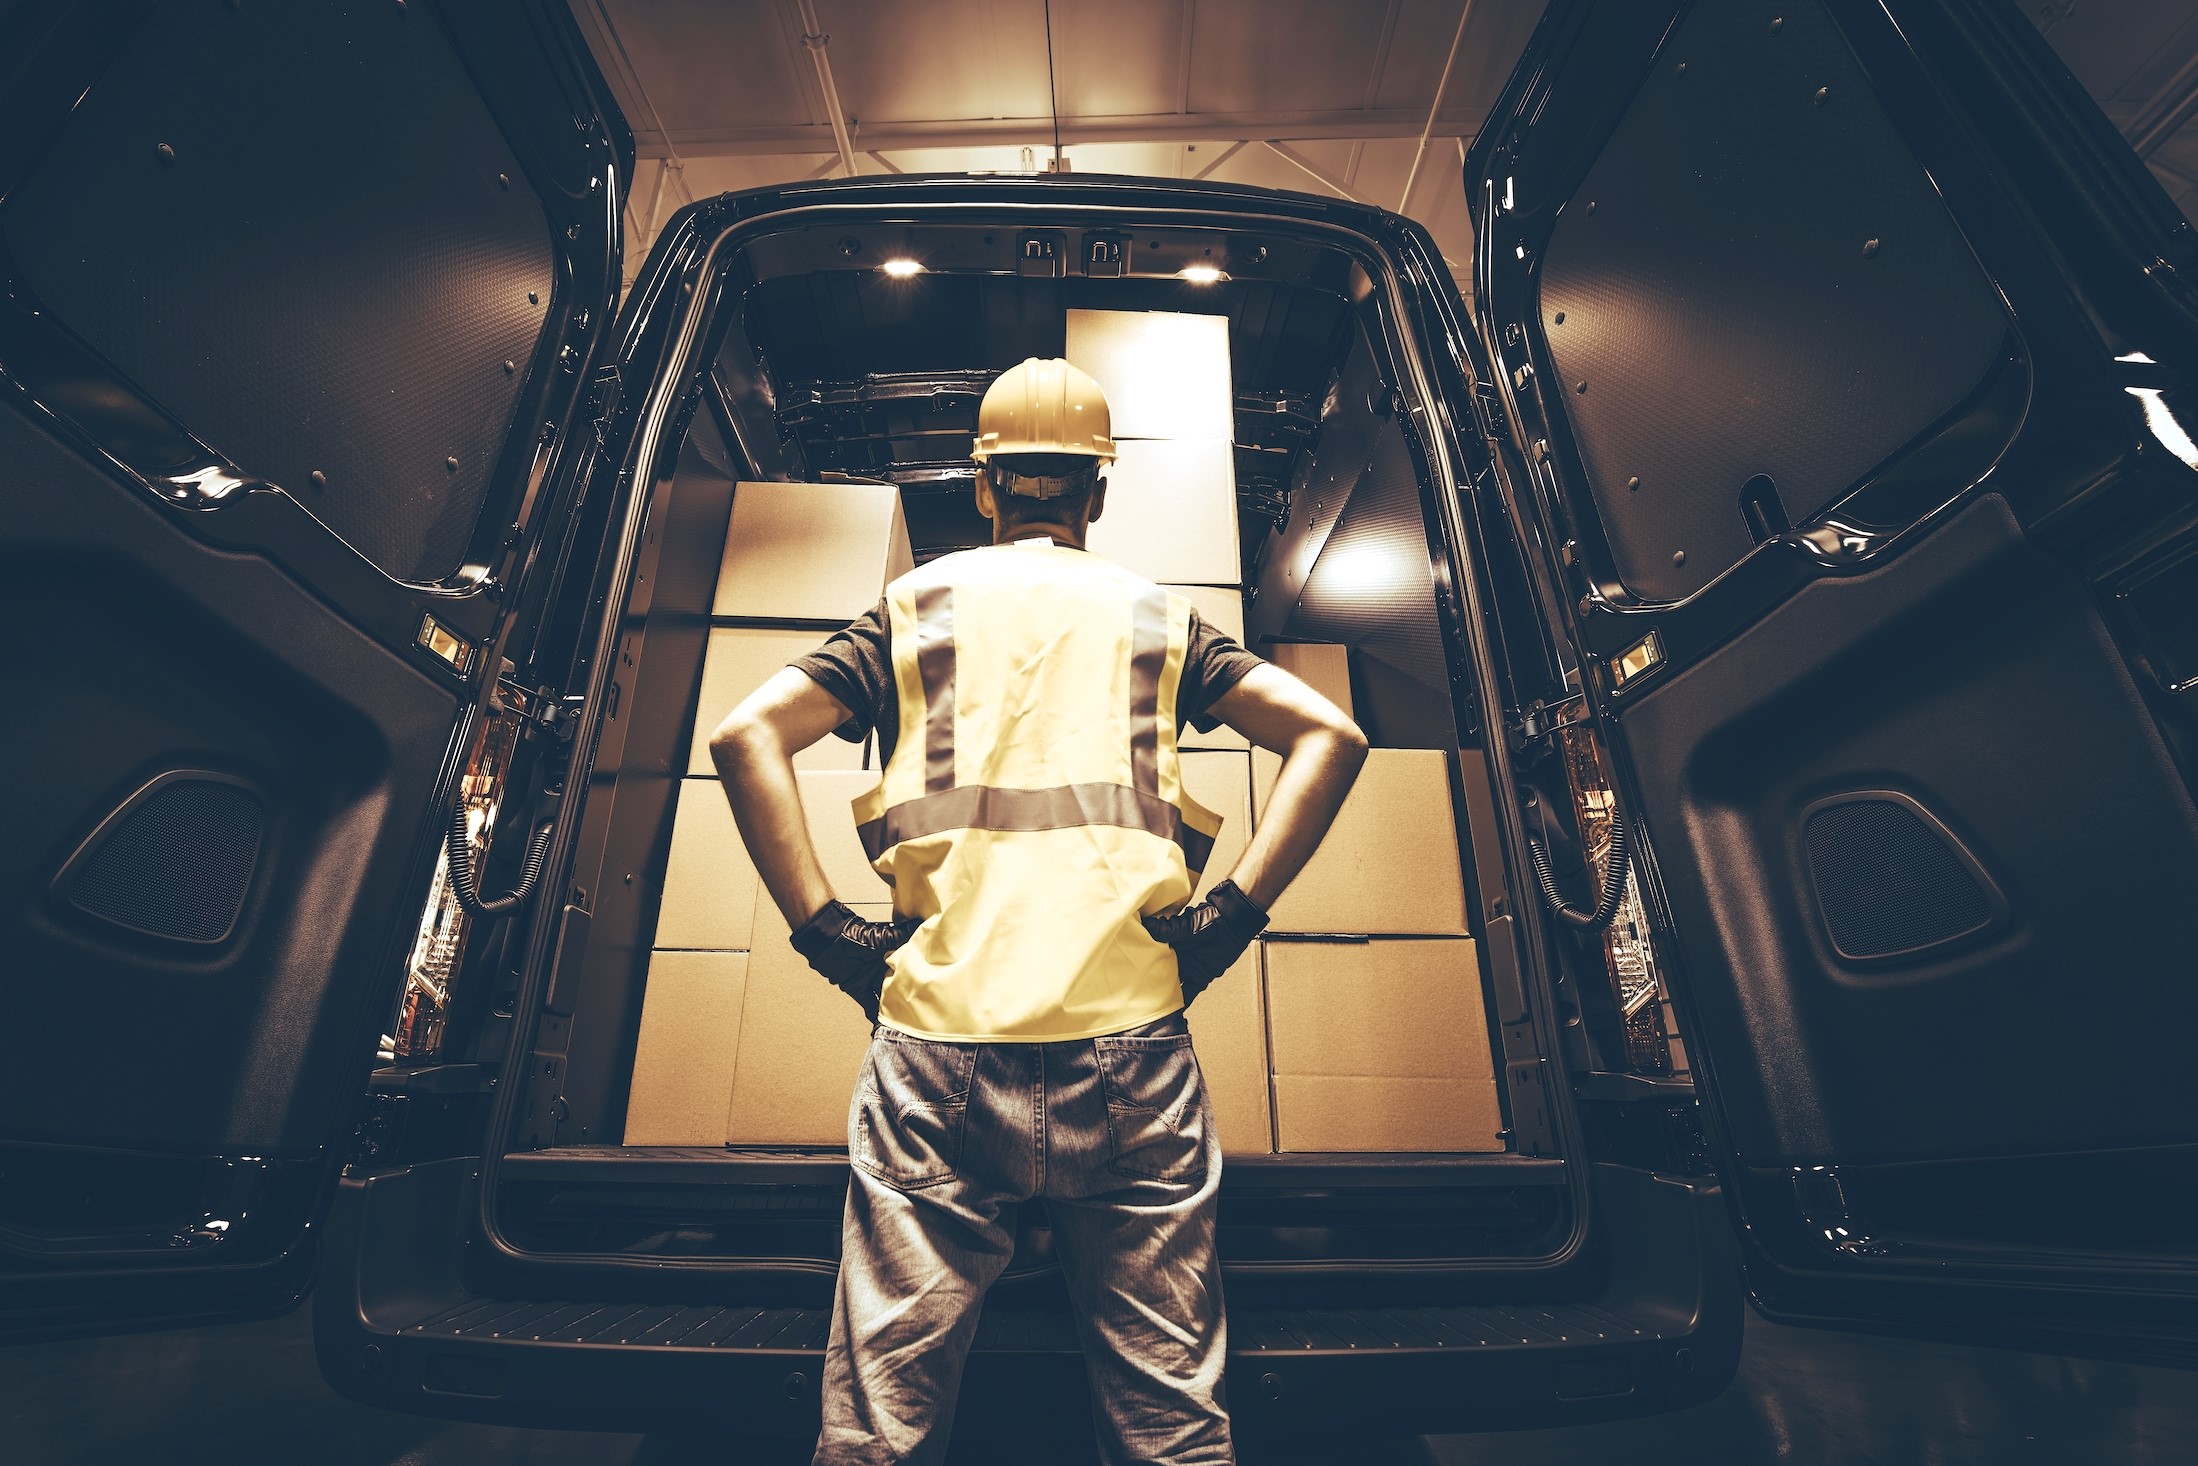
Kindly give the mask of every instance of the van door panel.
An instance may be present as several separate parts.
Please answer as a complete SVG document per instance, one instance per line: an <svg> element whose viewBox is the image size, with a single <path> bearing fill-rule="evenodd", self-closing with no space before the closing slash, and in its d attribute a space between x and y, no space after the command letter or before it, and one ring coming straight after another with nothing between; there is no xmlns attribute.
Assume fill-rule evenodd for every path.
<svg viewBox="0 0 2198 1466"><path fill-rule="evenodd" d="M310 1274L309 1225L341 1158L419 920L463 736L491 684L532 552L560 511L542 491L617 281L616 196L631 147L563 7L531 4L308 7L83 2L0 18L0 379L0 605L17 636L0 792L0 977L17 1043L0 1085L0 1331L81 1329L209 1317L292 1302Z"/></svg>
<svg viewBox="0 0 2198 1466"><path fill-rule="evenodd" d="M2172 733L2180 712L2117 611L2125 588L2190 550L2189 470L2149 440L2133 399L2135 332L2168 389L2189 375L2187 322L2114 311L2149 264L2188 245L2130 237L2121 255L2061 226L2050 158L1991 156L2010 109L2049 134L2064 121L1977 67L1979 28L2013 51L2045 48L2019 15L1964 4L1922 28L1963 38L1959 56L1917 45L1903 5L1752 3L1648 7L1582 1L1554 6L1468 163L1478 207L1480 334L1553 542L1574 541L1569 589L1590 686L1618 759L1692 1052L1718 1123L1757 1303L1785 1319L2161 1359L2198 1360L2198 1256L2152 1219L2186 1209L2198 1139L2198 1083L2180 1037L2198 1017L2183 914L2198 873L2198 809ZM1654 637L1648 670L1619 684L1609 663Z"/></svg>

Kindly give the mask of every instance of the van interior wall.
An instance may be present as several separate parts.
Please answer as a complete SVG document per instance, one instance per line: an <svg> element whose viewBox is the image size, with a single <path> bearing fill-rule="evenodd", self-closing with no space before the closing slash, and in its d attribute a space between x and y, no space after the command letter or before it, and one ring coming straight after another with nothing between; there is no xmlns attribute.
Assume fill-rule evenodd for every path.
<svg viewBox="0 0 2198 1466"><path fill-rule="evenodd" d="M734 481L741 475L711 408L695 409L651 518L656 564L653 582L628 605L628 643L639 630L641 649L616 715L626 726L619 759L592 772L583 819L583 850L601 850L600 864L573 877L594 898L586 943L573 972L559 972L554 993L573 1021L563 1094L568 1111L557 1124L556 1144L615 1144L623 1131L644 984L669 856L677 794L688 764L690 731L696 719L719 557L731 512Z"/></svg>
<svg viewBox="0 0 2198 1466"><path fill-rule="evenodd" d="M1339 296L1278 285L1201 298L1175 282L975 281L943 277L886 283L871 274L761 282L725 313L711 377L717 400L693 418L658 514L661 558L654 586L629 615L647 631L620 716L629 721L620 758L594 772L586 820L602 827L593 882L594 916L583 953L555 985L573 1021L558 1146L640 1143L629 1122L653 945L668 981L711 984L690 941L660 932L676 819L687 798L727 827L721 795L689 757L693 730L724 712L701 704L714 594L739 479L895 482L918 559L985 540L967 485L929 471L964 455L983 383L1015 353L1063 351L1070 300L1227 315L1234 382L1241 583L1258 589L1243 639L1276 658L1331 651L1345 675L1334 684L1386 759L1363 797L1434 816L1419 833L1431 858L1406 858L1426 889L1384 878L1385 837L1370 827L1361 853L1341 838L1252 966L1265 1022L1264 1059L1308 1072L1271 1075L1270 1119L1284 1134L1280 1150L1500 1150L1503 1121L1484 1029L1486 1014L1454 810L1460 740L1430 562L1423 477L1362 318ZM1242 491L1247 451L1259 455L1256 400L1286 401L1295 392L1316 432L1284 450L1288 514L1266 519ZM869 393L897 369L929 371L943 386L908 400ZM1265 1007L1283 989L1307 995L1341 982L1352 997L1333 1013L1309 996ZM776 951L774 910L729 945ZM1244 824L1255 822L1266 781L1256 754ZM1372 1111L1388 1116L1352 1131L1315 1118ZM1400 1026L1447 1029L1435 1045L1395 1031ZM1427 1026L1424 998L1458 1021Z"/></svg>

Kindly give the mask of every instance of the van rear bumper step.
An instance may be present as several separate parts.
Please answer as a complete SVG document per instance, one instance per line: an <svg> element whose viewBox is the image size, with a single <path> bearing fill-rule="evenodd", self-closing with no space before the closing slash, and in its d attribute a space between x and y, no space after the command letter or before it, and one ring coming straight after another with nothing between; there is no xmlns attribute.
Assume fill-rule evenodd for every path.
<svg viewBox="0 0 2198 1466"><path fill-rule="evenodd" d="M829 1310L821 1306L558 1299L472 1292L461 1280L450 1218L471 1194L468 1161L347 1181L330 1224L331 1259L358 1258L354 1272L324 1277L316 1302L316 1336L323 1372L344 1394L388 1409L499 1423L615 1430L713 1429L769 1439L814 1436ZM1522 1428L1628 1417L1699 1403L1721 1391L1738 1361L1740 1303L1734 1261L1670 1245L1688 1233L1714 1237L1699 1211L1723 1206L1715 1189L1600 1168L1623 1190L1629 1232L1660 1209L1668 1221L1613 1248L1606 1288L1591 1302L1341 1307L1231 1307L1227 1398L1245 1435L1373 1424L1390 1433ZM1060 1308L988 1308L968 1364L960 1419L971 1432L1075 1426L1085 1419L1085 1374L1071 1320ZM1627 1255L1663 1257L1658 1277L1634 1276ZM1696 1259L1694 1268L1671 1265L1675 1253ZM428 1266L439 1241L448 1261Z"/></svg>

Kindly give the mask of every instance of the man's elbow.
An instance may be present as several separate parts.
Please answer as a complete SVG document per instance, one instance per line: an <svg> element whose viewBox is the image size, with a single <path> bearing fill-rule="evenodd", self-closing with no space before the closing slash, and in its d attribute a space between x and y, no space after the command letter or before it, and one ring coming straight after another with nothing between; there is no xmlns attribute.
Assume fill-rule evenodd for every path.
<svg viewBox="0 0 2198 1466"><path fill-rule="evenodd" d="M767 722L742 707L736 707L717 726L710 736L708 746L713 760L720 769L741 765L754 756L772 732Z"/></svg>
<svg viewBox="0 0 2198 1466"><path fill-rule="evenodd" d="M1337 763L1354 774L1365 762L1370 746L1366 735L1356 722L1346 715L1340 715L1328 731Z"/></svg>

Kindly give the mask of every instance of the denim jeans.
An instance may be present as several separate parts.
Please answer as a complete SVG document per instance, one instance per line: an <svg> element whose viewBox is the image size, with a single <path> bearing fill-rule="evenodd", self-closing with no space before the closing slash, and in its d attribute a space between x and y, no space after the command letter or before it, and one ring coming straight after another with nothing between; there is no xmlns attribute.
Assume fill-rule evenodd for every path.
<svg viewBox="0 0 2198 1466"><path fill-rule="evenodd" d="M1043 1198L1083 1344L1102 1456L1107 1463L1232 1463L1234 1456L1221 1390L1226 1330L1215 1248L1215 1205L1222 1163L1206 1091L1181 1014L1110 1036L1053 1043L946 1043L918 1039L881 1025L875 1032L849 1112L850 1173L841 1262L823 1382L823 1424L815 1464L932 1462L943 1458L965 1362L985 1293L1013 1254L1016 1203Z"/></svg>

